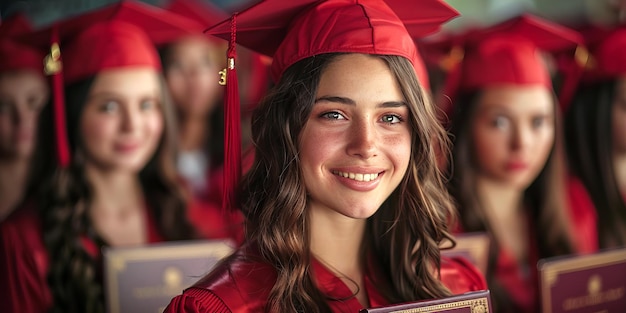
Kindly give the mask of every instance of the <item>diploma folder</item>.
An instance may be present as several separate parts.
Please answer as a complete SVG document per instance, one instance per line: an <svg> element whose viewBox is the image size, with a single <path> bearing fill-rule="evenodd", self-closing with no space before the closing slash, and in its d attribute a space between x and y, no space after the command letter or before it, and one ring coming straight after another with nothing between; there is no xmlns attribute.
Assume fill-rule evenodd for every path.
<svg viewBox="0 0 626 313"><path fill-rule="evenodd" d="M200 240L196 241L183 241L153 244L143 246L124 248L106 248L103 252L105 296L107 312L112 313L139 312L144 313L161 313L169 303L172 298L210 272L217 262L234 251L234 242L227 240Z"/></svg>
<svg viewBox="0 0 626 313"><path fill-rule="evenodd" d="M614 249L587 255L542 259L538 264L539 271L543 313L581 313L585 312L620 313L626 312L626 248Z"/></svg>
<svg viewBox="0 0 626 313"><path fill-rule="evenodd" d="M439 299L428 300L410 303L394 305L376 308L364 309L360 310L360 313L436 313L440 312L445 313L494 313L491 307L490 292L487 290L483 290L461 294Z"/></svg>

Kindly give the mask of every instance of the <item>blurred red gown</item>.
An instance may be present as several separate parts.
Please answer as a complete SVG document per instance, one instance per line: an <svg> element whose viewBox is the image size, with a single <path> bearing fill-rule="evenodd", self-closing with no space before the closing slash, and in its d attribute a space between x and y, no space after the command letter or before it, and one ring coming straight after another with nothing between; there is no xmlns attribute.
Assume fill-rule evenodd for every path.
<svg viewBox="0 0 626 313"><path fill-rule="evenodd" d="M276 272L273 267L259 260L259 253L256 249L244 246L237 253L235 258L217 267L213 272L172 300L165 313L185 312L189 313L196 312L228 313L233 312L263 312L271 289L276 279ZM313 258L311 264L314 282L322 293L329 299L327 303L334 312L357 312L363 308L346 284L318 261ZM454 294L487 289L485 280L475 267L462 259L444 259L442 263L441 276L444 283ZM391 304L377 291L386 287L390 284L377 273L371 263L364 277L364 284L369 300L369 307L383 306Z"/></svg>
<svg viewBox="0 0 626 313"><path fill-rule="evenodd" d="M599 248L597 226L597 215L594 204L582 182L577 178L570 175L567 181L567 189L570 213L570 218L573 226L572 230L575 242L575 248L577 253L584 254L597 252Z"/></svg>
<svg viewBox="0 0 626 313"><path fill-rule="evenodd" d="M227 210L222 207L223 186L224 172L222 167L207 172L209 189L205 195L194 195L194 199L190 204L188 210L188 218L198 232L199 237L206 239L214 239L229 238L234 240L238 244L242 244L244 237L244 218L242 212L235 209ZM243 156L242 163L242 169L244 173L251 167L254 160L254 155L253 151L246 151Z"/></svg>
<svg viewBox="0 0 626 313"><path fill-rule="evenodd" d="M0 224L0 308L2 312L40 313L48 312L52 305L52 294L47 282L47 276L49 265L49 256L44 244L41 222L33 206L26 206L14 212L9 218ZM158 234L154 217L150 214L150 210L146 210L148 238L149 243L162 242L163 238ZM97 260L101 258L101 251L93 241L86 237L81 237L81 243L87 252Z"/></svg>
<svg viewBox="0 0 626 313"><path fill-rule="evenodd" d="M529 252L527 267L523 268L507 250L501 249L497 259L494 275L498 282L506 291L516 312L534 313L539 311L539 283L536 265L539 260L536 243L538 239L532 231L533 228L529 226L531 246ZM567 184L567 194L570 219L572 227L575 253L592 253L598 250L595 208L581 182L573 177L568 177Z"/></svg>

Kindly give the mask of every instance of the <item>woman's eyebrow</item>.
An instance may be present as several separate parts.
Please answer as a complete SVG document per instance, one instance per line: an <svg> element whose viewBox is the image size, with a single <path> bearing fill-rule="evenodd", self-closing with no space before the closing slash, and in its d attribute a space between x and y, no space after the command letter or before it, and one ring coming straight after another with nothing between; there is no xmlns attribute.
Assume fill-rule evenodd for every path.
<svg viewBox="0 0 626 313"><path fill-rule="evenodd" d="M322 102L333 102L350 105L356 105L355 101L349 98L336 96L323 96L316 99L315 98L315 103Z"/></svg>
<svg viewBox="0 0 626 313"><path fill-rule="evenodd" d="M344 104L349 105L356 105L355 101L349 98L336 96L323 96L316 99L314 103L323 102L332 102ZM386 108L393 107L398 107L407 106L407 104L403 101L388 101L380 103L376 106L378 107L382 107Z"/></svg>

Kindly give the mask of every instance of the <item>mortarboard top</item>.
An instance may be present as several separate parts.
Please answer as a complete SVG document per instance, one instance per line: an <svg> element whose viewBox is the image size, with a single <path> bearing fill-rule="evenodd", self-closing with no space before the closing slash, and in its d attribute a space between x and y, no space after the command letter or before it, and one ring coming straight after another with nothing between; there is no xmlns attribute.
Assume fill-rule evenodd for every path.
<svg viewBox="0 0 626 313"><path fill-rule="evenodd" d="M375 54L390 54L403 56L412 61L418 74L426 73L416 50L412 38L420 38L438 30L441 24L457 16L457 12L442 1L434 0L411 2L399 0L338 0L334 1L298 0L293 1L265 0L236 15L236 42L252 50L273 58L272 75L276 82L285 69L299 60L318 54L333 52L349 52ZM229 40L232 32L231 22L227 20L209 29L207 33ZM424 86L428 86L427 77L420 75L419 79Z"/></svg>
<svg viewBox="0 0 626 313"><path fill-rule="evenodd" d="M168 42L184 33L201 31L202 27L194 21L150 5L133 1L124 1L63 20L24 38L28 42L51 49L44 61L44 71L52 77L53 99L58 161L61 167L66 167L70 161L70 154L66 131L63 89L65 85L87 78L107 69L142 66L160 69L161 65L155 45Z"/></svg>
<svg viewBox="0 0 626 313"><path fill-rule="evenodd" d="M582 38L580 34L563 26L529 15L523 15L485 29L469 31L462 35L450 37L443 42L433 43L426 51L435 49L437 55L442 55L441 49L447 49L452 60L444 58L441 62L449 71L444 93L452 99L460 92L471 91L494 85L541 85L552 89L551 78L546 65L541 56L542 51L555 53L568 50L573 54L577 47L582 44Z"/></svg>
<svg viewBox="0 0 626 313"><path fill-rule="evenodd" d="M266 0L257 3L229 19L207 30L207 33L230 41L228 53L229 65L226 72L225 141L224 208L229 209L235 202L233 191L238 182L241 171L239 108L234 60L236 43L273 58L271 69L272 78L277 82L288 67L303 59L325 53L355 53L393 55L405 57L412 62L419 81L424 87L428 87L426 71L413 40L427 35L438 30L441 24L459 15L456 11L440 0L407 1L403 0L330 0L326 1L306 0L283 1L279 0Z"/></svg>
<svg viewBox="0 0 626 313"><path fill-rule="evenodd" d="M595 27L583 33L586 44L591 54L585 65L585 72L583 76L583 81L589 82L605 80L615 78L626 74L626 27L606 28Z"/></svg>
<svg viewBox="0 0 626 313"><path fill-rule="evenodd" d="M621 26L615 27L592 26L581 31L585 42L585 48L578 49L574 55L560 55L558 61L559 69L565 74L562 89L560 93L560 101L563 109L567 109L570 104L575 93L579 86L610 80L622 76L626 75L626 56L624 52L626 48L626 27Z"/></svg>
<svg viewBox="0 0 626 313"><path fill-rule="evenodd" d="M63 20L29 36L28 41L40 45L50 47L49 42L58 44L64 60L63 69L64 83L68 84L95 74L104 69L118 67L144 65L160 69L160 62L154 46L168 42L185 34L202 31L202 26L194 21L184 17L144 3L133 1L123 1L93 11ZM80 62L71 62L76 59Z"/></svg>
<svg viewBox="0 0 626 313"><path fill-rule="evenodd" d="M32 30L31 24L25 16L21 14L16 14L2 21L0 25L0 72L24 69L29 69L34 71L43 75L42 67L42 63L44 55L44 49L38 49L34 47L23 44L17 41L14 37L30 33Z"/></svg>

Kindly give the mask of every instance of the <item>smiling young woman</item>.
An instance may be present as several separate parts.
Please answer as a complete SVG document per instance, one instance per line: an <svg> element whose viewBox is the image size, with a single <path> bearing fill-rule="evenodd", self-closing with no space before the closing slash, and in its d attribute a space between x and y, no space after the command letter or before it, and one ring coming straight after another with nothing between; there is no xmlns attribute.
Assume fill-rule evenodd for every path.
<svg viewBox="0 0 626 313"><path fill-rule="evenodd" d="M239 43L274 56L272 70L277 84L256 110L251 121L256 160L239 187L242 210L246 218L246 239L244 245L199 282L172 301L166 312L353 312L363 308L439 297L486 288L484 280L470 264L440 258L439 243L450 236L448 225L453 209L436 164L435 144L446 143L445 133L435 118L435 110L423 86L427 83L422 64L407 28L432 30L455 13L439 1L423 1L418 4L399 1L302 1L295 4L271 0L261 2L233 17L232 21L217 25L211 32L230 36L232 30L243 24L235 36ZM423 7L440 12L441 21L427 22ZM402 21L395 12L412 12L405 19L425 27ZM275 32L280 34L280 42L272 39Z"/></svg>

